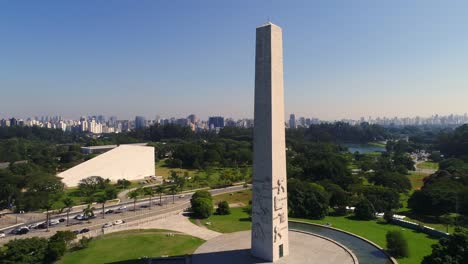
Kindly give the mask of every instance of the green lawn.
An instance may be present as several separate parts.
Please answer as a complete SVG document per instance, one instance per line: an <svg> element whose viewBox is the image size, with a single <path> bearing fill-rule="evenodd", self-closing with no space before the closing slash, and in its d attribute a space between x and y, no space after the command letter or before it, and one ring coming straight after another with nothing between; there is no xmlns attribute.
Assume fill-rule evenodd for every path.
<svg viewBox="0 0 468 264"><path fill-rule="evenodd" d="M180 175L184 175L185 172L188 172L190 176L194 175L198 170L193 170L177 168L170 168L165 165L165 159L161 160L159 160L156 162L155 171L155 175L159 176L163 176L165 178L169 177L171 173L171 171L175 171L176 172Z"/></svg>
<svg viewBox="0 0 468 264"><path fill-rule="evenodd" d="M231 208L231 215L213 215L206 219L190 219L193 223L197 224L201 224L212 230L223 233L230 233L240 231L249 230L251 227L251 223L248 213L244 212L244 208Z"/></svg>
<svg viewBox="0 0 468 264"><path fill-rule="evenodd" d="M424 162L423 162L417 165L418 168L423 169L427 169L438 170L439 168L439 164L435 162L430 161L426 161Z"/></svg>
<svg viewBox="0 0 468 264"><path fill-rule="evenodd" d="M230 204L241 204L244 206L248 205L250 200L252 199L252 193L250 189L246 190L244 190L233 193L229 193L213 196L214 204L216 205L221 201L226 201Z"/></svg>
<svg viewBox="0 0 468 264"><path fill-rule="evenodd" d="M377 244L383 248L387 247L386 244L385 236L388 231L395 230L401 230L408 242L410 254L409 258L398 259L399 264L417 264L421 263L423 257L431 253L431 245L437 243L437 240L430 237L422 233L421 233L394 225L386 224L382 222L374 221L365 221L353 220L346 217L334 217L328 216L321 220L314 220L296 219L303 221L321 224L330 223L333 227L350 232L363 237Z"/></svg>
<svg viewBox="0 0 468 264"><path fill-rule="evenodd" d="M155 257L166 256L172 256L190 254L194 252L200 245L204 243L204 240L186 235L178 234L177 233L173 236L166 236L167 231L159 230L132 230L105 235L92 240L88 248L68 253L58 262L59 264L92 263L106 263L119 262L120 264L129 263L147 263L137 260L143 256Z"/></svg>
<svg viewBox="0 0 468 264"><path fill-rule="evenodd" d="M386 144L382 142L368 142L367 144L372 146L381 147L385 148L386 146Z"/></svg>
<svg viewBox="0 0 468 264"><path fill-rule="evenodd" d="M413 171L410 171L409 179L410 179L413 191L415 190L419 190L423 185L423 179L428 176L430 176L426 173L417 172Z"/></svg>

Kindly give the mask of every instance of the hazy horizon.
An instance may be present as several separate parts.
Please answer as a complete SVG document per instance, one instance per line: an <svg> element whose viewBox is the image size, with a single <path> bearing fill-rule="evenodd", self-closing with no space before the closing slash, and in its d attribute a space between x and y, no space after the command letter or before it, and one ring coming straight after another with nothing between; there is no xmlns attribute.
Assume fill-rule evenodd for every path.
<svg viewBox="0 0 468 264"><path fill-rule="evenodd" d="M432 115L463 114L467 112L468 82L466 75L468 68L468 3L459 0L448 3L437 1L393 1L389 2L363 1L293 1L257 0L188 2L184 1L116 1L42 1L38 2L2 1L0 5L0 90L1 94L0 117L31 117L45 115L60 115L70 118L93 114L114 115L123 119L130 119L137 115L153 118L157 115L164 117L184 117L191 113L204 118L215 115L237 118L253 118L255 28L269 19L283 29L284 54L285 103L286 117L292 112L298 117L316 117L324 120L357 119L361 117L428 117Z"/></svg>

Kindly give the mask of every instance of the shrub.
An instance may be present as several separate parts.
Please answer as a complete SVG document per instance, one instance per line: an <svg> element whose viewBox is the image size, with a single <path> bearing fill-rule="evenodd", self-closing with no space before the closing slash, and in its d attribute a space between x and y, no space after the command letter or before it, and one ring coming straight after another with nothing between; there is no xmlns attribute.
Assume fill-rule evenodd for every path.
<svg viewBox="0 0 468 264"><path fill-rule="evenodd" d="M210 194L208 191L204 190L200 190L198 191L197 191L192 195L191 202L196 199L198 198L202 198L209 199L211 202L212 200L211 192Z"/></svg>
<svg viewBox="0 0 468 264"><path fill-rule="evenodd" d="M87 238L89 237L82 237L79 241L79 245L80 249L84 249L88 247L90 242L91 242L92 238L91 237Z"/></svg>
<svg viewBox="0 0 468 264"><path fill-rule="evenodd" d="M52 236L51 236L49 240L52 242L58 242L62 241L66 244L68 244L74 240L76 239L76 235L74 232L70 231L58 231Z"/></svg>
<svg viewBox="0 0 468 264"><path fill-rule="evenodd" d="M387 223L391 223L393 219L394 212L392 211L386 211L384 214L383 219L384 217L384 219Z"/></svg>
<svg viewBox="0 0 468 264"><path fill-rule="evenodd" d="M206 198L198 198L194 199L192 198L191 202L192 206L192 210L195 216L195 217L202 218L207 218L212 215L213 211L213 205L211 200Z"/></svg>
<svg viewBox="0 0 468 264"><path fill-rule="evenodd" d="M356 205L354 213L356 218L362 220L370 220L375 218L375 210L372 204L367 199L363 199Z"/></svg>
<svg viewBox="0 0 468 264"><path fill-rule="evenodd" d="M66 245L65 241L61 240L62 241L50 241L46 252L46 262L51 263L53 263L61 258L64 254L66 250Z"/></svg>
<svg viewBox="0 0 468 264"><path fill-rule="evenodd" d="M393 256L397 258L406 257L410 256L409 255L409 251L407 242L403 235L401 231L388 231L386 235L387 249L388 252Z"/></svg>
<svg viewBox="0 0 468 264"><path fill-rule="evenodd" d="M229 203L226 201L222 201L218 203L218 207L216 211L217 214L220 215L229 215L231 213Z"/></svg>

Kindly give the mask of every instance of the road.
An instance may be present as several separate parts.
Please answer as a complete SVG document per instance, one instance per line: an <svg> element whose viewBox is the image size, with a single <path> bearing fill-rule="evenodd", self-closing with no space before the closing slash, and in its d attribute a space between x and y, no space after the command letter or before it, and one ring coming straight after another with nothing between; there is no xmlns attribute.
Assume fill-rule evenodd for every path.
<svg viewBox="0 0 468 264"><path fill-rule="evenodd" d="M85 220L77 220L73 218L82 213L81 211L71 212L69 215L69 226L66 226L66 221L60 223L49 227L50 231L48 232L44 229L31 229L29 233L24 235L14 235L9 232L15 228L9 228L2 231L6 234L6 238L0 238L0 245L4 244L8 241L15 238L22 238L38 236L41 237L47 237L55 234L55 231L70 230L79 230L86 228L92 230L101 229L103 224L117 220L123 220L129 222L148 217L152 217L184 209L190 207L190 202L193 192L175 195L174 204L172 195L165 195L162 200L162 204L159 206L159 197L153 197L151 208L149 206L149 198L138 200L135 205L135 211L133 211L134 205L133 201L126 202L113 206L105 207L105 211L111 209L115 212L111 214L105 214L102 219L102 207L95 207L94 213L96 217L89 221ZM225 188L208 190L212 195L217 195L239 191L247 188L241 186L233 186ZM51 216L51 220L67 219L65 214ZM117 211L117 209L126 205L126 210ZM38 222L27 222L23 226L27 226ZM42 220L41 223L46 221Z"/></svg>

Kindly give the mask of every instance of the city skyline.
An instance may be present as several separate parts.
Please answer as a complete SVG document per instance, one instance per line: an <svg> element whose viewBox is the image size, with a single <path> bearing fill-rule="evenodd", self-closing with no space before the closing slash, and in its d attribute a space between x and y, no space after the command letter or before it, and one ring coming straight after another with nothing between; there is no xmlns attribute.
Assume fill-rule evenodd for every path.
<svg viewBox="0 0 468 264"><path fill-rule="evenodd" d="M0 117L23 117L55 113L72 118L94 113L131 119L135 116L184 116L194 111L202 118L215 115L237 118L252 118L253 114L253 27L260 25L270 17L272 21L284 26L287 40L284 44L285 62L285 111L300 116L316 117L325 120L356 119L369 116L399 117L462 114L466 113L465 100L468 96L468 81L464 75L468 67L468 35L466 31L468 4L460 1L447 5L434 1L375 3L371 1L355 1L348 3L337 1L283 3L279 1L237 1L233 3L219 3L212 1L193 3L142 1L136 4L120 1L110 3L85 1L77 3L62 3L58 1L44 1L26 4L12 1L0 3L0 31L5 41L0 42L0 88L3 99L0 110Z"/></svg>

